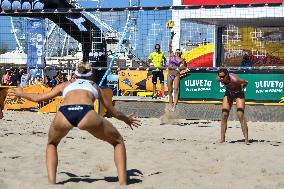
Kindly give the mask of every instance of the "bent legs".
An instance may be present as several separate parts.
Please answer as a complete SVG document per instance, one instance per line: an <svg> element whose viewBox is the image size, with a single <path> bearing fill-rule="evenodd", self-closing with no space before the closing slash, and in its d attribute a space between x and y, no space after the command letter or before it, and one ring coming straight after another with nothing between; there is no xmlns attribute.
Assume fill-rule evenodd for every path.
<svg viewBox="0 0 284 189"><path fill-rule="evenodd" d="M113 146L114 148L114 161L117 168L119 182L122 186L127 184L126 159L126 149L124 143L123 138L117 130L110 122L100 117L95 118L90 116L89 115L87 119L83 120L82 119L82 125L86 125L83 122L87 121L91 121L91 119L96 119L97 123L101 123L100 124L94 127L95 126L85 127L79 127L80 129L88 131L90 133L97 138L107 142Z"/></svg>
<svg viewBox="0 0 284 189"><path fill-rule="evenodd" d="M56 182L56 176L58 161L57 147L62 138L67 135L67 134L72 127L71 125L62 124L60 120L65 119L61 113L57 113L53 122L49 130L48 137L48 143L46 149L46 164L48 176L48 183L53 184L57 183Z"/></svg>
<svg viewBox="0 0 284 189"><path fill-rule="evenodd" d="M221 141L219 142L224 143L225 141L225 136L227 128L227 123L230 111L233 103L232 99L231 99L226 96L225 96L223 100L222 109L221 127Z"/></svg>
<svg viewBox="0 0 284 189"><path fill-rule="evenodd" d="M233 99L232 99L227 96L225 96L223 100L222 110L221 129L221 143L225 142L225 136L227 128L227 123L230 111L233 103ZM243 134L245 139L245 143L248 144L248 129L244 114L245 100L244 98L237 98L236 101L237 111L237 115L240 122Z"/></svg>
<svg viewBox="0 0 284 189"><path fill-rule="evenodd" d="M245 143L247 144L249 143L248 136L248 128L247 123L245 119L244 113L245 101L243 98L238 98L236 99L237 111L237 115L240 122L243 134L245 139Z"/></svg>

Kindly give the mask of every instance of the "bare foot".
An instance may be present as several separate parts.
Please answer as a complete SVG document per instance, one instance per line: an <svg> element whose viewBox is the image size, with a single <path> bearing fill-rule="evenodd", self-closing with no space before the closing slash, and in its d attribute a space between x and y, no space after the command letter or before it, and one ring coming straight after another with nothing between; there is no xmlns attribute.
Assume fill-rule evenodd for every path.
<svg viewBox="0 0 284 189"><path fill-rule="evenodd" d="M225 140L221 140L220 143L225 143Z"/></svg>

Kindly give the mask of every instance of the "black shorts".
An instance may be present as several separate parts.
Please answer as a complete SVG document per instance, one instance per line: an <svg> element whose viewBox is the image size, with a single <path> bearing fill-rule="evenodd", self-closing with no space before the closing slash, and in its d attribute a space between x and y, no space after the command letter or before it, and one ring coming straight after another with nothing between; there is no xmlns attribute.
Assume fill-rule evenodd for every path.
<svg viewBox="0 0 284 189"><path fill-rule="evenodd" d="M244 92L242 91L231 92L227 90L226 91L224 96L226 96L232 99L238 99L236 98L244 99L245 97Z"/></svg>
<svg viewBox="0 0 284 189"><path fill-rule="evenodd" d="M161 84L164 83L164 78L163 71L152 71L153 77L152 78L152 82L153 84L157 84L157 78L159 77L160 82Z"/></svg>

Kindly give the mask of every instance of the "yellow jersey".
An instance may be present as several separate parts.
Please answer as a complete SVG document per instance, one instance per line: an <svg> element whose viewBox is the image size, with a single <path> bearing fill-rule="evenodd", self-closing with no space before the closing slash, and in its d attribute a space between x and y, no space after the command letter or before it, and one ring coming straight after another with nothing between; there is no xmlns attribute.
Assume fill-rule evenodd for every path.
<svg viewBox="0 0 284 189"><path fill-rule="evenodd" d="M152 64L153 62L154 67L158 68L163 66L164 65L163 60L166 59L166 56L164 52L159 52L159 53L155 51L153 52L149 55L148 60L151 60Z"/></svg>

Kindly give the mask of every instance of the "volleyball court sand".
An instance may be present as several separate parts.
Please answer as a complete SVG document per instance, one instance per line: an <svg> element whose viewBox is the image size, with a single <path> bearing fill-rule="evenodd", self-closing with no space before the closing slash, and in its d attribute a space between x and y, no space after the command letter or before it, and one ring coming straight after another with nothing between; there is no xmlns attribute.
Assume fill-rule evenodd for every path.
<svg viewBox="0 0 284 189"><path fill-rule="evenodd" d="M199 188L206 189L214 188L223 189L227 188L238 189L284 188L284 127L283 123L248 122L249 134L252 144L246 145L239 141L243 138L239 122L229 122L229 128L227 134L227 143L223 144L218 143L220 132L219 122L195 120L177 120L179 125L161 124L161 120L154 118L142 119L143 126L133 131L120 121L113 119L109 119L123 135L127 146L128 162L128 173L130 177L128 188L145 188L149 189L172 188ZM58 185L52 186L47 184L47 176L45 166L45 147L48 129L54 114L40 114L32 112L19 112L5 111L5 119L0 121L0 188L75 188L122 188L117 184L116 171L113 161L113 148L108 144L96 139L84 131L72 130L61 142L58 148L59 154L59 162L57 178Z"/></svg>

